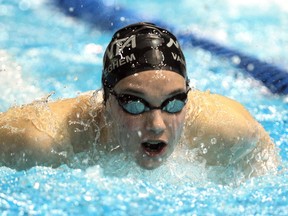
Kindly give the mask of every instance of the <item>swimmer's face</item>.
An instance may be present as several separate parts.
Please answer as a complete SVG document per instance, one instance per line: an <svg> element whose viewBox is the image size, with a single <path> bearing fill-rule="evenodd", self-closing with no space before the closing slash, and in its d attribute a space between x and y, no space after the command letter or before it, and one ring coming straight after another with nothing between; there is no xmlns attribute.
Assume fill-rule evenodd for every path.
<svg viewBox="0 0 288 216"><path fill-rule="evenodd" d="M114 135L118 141L122 149L134 158L137 163L142 167L148 169L153 169L159 166L171 155L174 150L176 145L179 141L183 128L186 111L186 107L175 113L168 113L167 110L174 111L178 109L174 107L181 107L181 102L169 104L166 111L159 109L149 109L140 114L135 114L141 111L143 103L138 109L137 99L135 104L135 99L139 98L146 106L157 107L164 106L169 99L175 98L178 100L187 91L185 79L180 75L174 72L162 70L158 71L154 70L141 72L123 79L117 83L114 89L116 96L111 94L106 104L114 125ZM121 100L125 102L132 100L134 109L130 110L135 113L131 114L123 109L119 104L119 94Z"/></svg>

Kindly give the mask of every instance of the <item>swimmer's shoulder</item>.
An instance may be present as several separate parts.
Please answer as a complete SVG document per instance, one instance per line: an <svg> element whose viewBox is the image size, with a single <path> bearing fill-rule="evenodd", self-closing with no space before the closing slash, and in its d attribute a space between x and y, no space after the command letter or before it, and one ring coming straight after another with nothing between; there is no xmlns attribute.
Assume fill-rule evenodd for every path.
<svg viewBox="0 0 288 216"><path fill-rule="evenodd" d="M103 92L100 90L96 91L92 91L83 93L74 98L64 99L49 103L49 107L51 111L56 117L59 125L65 129L66 136L73 147L74 152L80 152L84 150L88 150L94 141L96 136L95 131L101 127L104 107L103 102Z"/></svg>
<svg viewBox="0 0 288 216"><path fill-rule="evenodd" d="M43 98L24 105L11 107L5 112L0 113L0 121L3 125L13 119L14 121L24 119L29 120L27 119L38 121L49 124L50 121L53 120L59 122L59 123L63 121L68 117L75 114L79 118L87 116L86 113L90 112L90 113L94 110L99 110L102 106L102 91L93 91L89 92L86 92L79 95L77 97L71 98L60 99L53 101L48 98ZM48 118L48 116L53 116L53 118Z"/></svg>
<svg viewBox="0 0 288 216"><path fill-rule="evenodd" d="M218 166L227 166L231 164L236 164L248 175L258 175L267 172L262 169L272 170L279 165L279 159L275 145L270 138L269 135L262 126L258 123L244 106L238 102L227 97L216 94L211 94L210 92L192 91L189 95L189 102L187 108L186 126L184 131L187 142L190 147L199 149L199 153L205 160L207 165ZM260 160L256 160L254 156L264 153L269 156ZM256 171L250 170L252 165Z"/></svg>
<svg viewBox="0 0 288 216"><path fill-rule="evenodd" d="M93 127L90 127L90 123L97 124L97 120L95 120L101 111L101 107L102 103L100 98L100 92L95 92L92 94L83 94L75 98L63 99L55 101L41 100L35 101L29 104L11 108L6 112L0 114L0 153L6 157L0 160L7 166L18 168L30 167L36 164L47 164L55 165L63 163L67 159L67 155L72 154L83 149L87 149L93 140L94 132ZM17 153L26 157L22 159L27 161L17 165L12 161L17 161ZM61 152L65 152L64 156Z"/></svg>
<svg viewBox="0 0 288 216"><path fill-rule="evenodd" d="M254 121L254 119L249 112L242 104L235 100L221 95L219 94L214 94L209 91L205 91L193 90L195 91L190 91L188 97L189 105L190 109L195 109L200 113L207 115L208 115L209 118L220 113L231 116L240 116L248 120L253 121Z"/></svg>
<svg viewBox="0 0 288 216"><path fill-rule="evenodd" d="M215 138L225 143L226 147L233 146L235 140L242 138L247 140L252 138L256 134L259 127L259 124L244 107L238 102L234 100L218 94L213 94L209 92L196 91L191 92L189 95L189 101L187 109L186 126L186 133L188 137L197 137L198 141L197 145Z"/></svg>
<svg viewBox="0 0 288 216"><path fill-rule="evenodd" d="M62 99L54 101L49 102L48 105L52 112L56 114L60 119L69 116L73 115L77 115L77 118L84 118L88 117L89 113L90 113L97 110L98 112L103 106L102 92L103 91L100 90L96 91L91 91L82 93L77 96L78 97Z"/></svg>

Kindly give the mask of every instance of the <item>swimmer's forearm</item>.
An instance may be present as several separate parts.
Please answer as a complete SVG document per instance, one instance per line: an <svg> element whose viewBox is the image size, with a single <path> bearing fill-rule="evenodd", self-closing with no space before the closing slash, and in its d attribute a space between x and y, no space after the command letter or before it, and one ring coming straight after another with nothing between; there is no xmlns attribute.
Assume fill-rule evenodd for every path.
<svg viewBox="0 0 288 216"><path fill-rule="evenodd" d="M78 98L62 100L51 103L35 103L28 105L9 109L6 113L0 114L0 154L4 155L0 160L2 164L12 167L29 167L43 164L55 166L65 162L70 155L79 151L87 150L95 137L93 128L87 124L91 124L88 113L90 111L89 96L84 96ZM16 163L22 158L22 162Z"/></svg>
<svg viewBox="0 0 288 216"><path fill-rule="evenodd" d="M38 111L43 108L28 105L26 106L11 108L5 113L0 114L0 147L1 159L0 157L1 164L7 166L18 169L28 168L32 166L44 164L57 165L61 159L63 158L54 153L59 151L60 147L56 145L57 130L55 128L57 125L55 121L49 122L47 120L51 120L48 116L47 110L42 116Z"/></svg>
<svg viewBox="0 0 288 216"><path fill-rule="evenodd" d="M40 165L48 162L49 160L51 148L51 144L53 140L52 137L45 133L38 130L32 122L24 118L24 116L22 120L19 116L14 120L4 122L2 121L0 125L0 134L1 158L0 160L2 165L17 169L23 169L31 167L36 165ZM58 162L56 159L54 164Z"/></svg>

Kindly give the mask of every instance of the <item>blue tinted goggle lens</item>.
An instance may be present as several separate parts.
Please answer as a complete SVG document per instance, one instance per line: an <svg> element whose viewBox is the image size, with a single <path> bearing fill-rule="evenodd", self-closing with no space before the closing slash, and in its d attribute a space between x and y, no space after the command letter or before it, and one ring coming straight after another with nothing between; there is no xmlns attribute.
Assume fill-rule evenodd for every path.
<svg viewBox="0 0 288 216"><path fill-rule="evenodd" d="M139 97L133 95L125 94L119 94L119 95L113 91L110 93L113 94L116 98L120 106L126 112L133 115L137 115L153 109L160 109L168 113L177 113L181 111L185 105L187 101L187 95L188 91L183 93L178 94L167 99L158 107L151 106L150 104L143 99Z"/></svg>

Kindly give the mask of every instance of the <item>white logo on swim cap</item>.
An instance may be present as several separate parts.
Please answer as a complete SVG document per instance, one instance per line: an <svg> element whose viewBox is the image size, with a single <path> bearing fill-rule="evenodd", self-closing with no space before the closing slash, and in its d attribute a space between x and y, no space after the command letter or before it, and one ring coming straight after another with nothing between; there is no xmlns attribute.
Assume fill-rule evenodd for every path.
<svg viewBox="0 0 288 216"><path fill-rule="evenodd" d="M111 59L115 56L117 55L121 55L121 53L124 49L125 48L129 47L134 48L136 47L136 36L134 35L130 35L132 36L121 39L115 40L111 45L110 49L107 48L106 52L109 59ZM115 51L115 52L112 51L116 50Z"/></svg>
<svg viewBox="0 0 288 216"><path fill-rule="evenodd" d="M170 37L170 41L167 43L167 47L171 47L173 44L178 48L180 47L178 42L174 40L171 38Z"/></svg>

